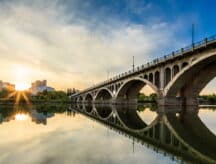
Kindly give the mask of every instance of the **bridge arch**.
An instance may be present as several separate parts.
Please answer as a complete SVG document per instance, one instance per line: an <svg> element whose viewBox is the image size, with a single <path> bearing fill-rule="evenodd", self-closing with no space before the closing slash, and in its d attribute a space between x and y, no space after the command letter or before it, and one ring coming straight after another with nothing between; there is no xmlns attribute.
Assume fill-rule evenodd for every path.
<svg viewBox="0 0 216 164"><path fill-rule="evenodd" d="M95 100L99 101L102 100L111 100L113 96L112 92L108 89L106 88L101 88L97 93L95 97Z"/></svg>
<svg viewBox="0 0 216 164"><path fill-rule="evenodd" d="M93 98L92 94L88 93L85 97L84 101L85 99L85 102L89 103L93 102Z"/></svg>
<svg viewBox="0 0 216 164"><path fill-rule="evenodd" d="M153 84L149 81L145 79L137 77L135 78L129 79L123 83L116 93L115 97L117 101L118 100L136 100L137 98L137 96L142 88L146 85L150 86L157 95L159 95L159 89Z"/></svg>
<svg viewBox="0 0 216 164"><path fill-rule="evenodd" d="M216 54L214 53L209 53L202 57L201 57L186 67L183 68L172 80L166 87L164 91L164 96L168 97L172 97L177 95L178 93L181 97L185 97L196 98L204 87L216 76Z"/></svg>
<svg viewBox="0 0 216 164"><path fill-rule="evenodd" d="M152 84L153 82L153 73L150 73L149 76L149 80Z"/></svg>
<svg viewBox="0 0 216 164"><path fill-rule="evenodd" d="M98 117L105 120L109 118L113 112L112 108L109 106L96 106L95 109L98 115Z"/></svg>

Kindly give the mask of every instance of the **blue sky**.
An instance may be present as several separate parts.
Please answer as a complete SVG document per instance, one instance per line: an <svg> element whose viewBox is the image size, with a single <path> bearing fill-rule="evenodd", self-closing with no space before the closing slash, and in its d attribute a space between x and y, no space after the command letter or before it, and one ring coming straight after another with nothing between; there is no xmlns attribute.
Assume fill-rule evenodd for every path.
<svg viewBox="0 0 216 164"><path fill-rule="evenodd" d="M195 23L195 40L197 41L207 36L216 34L215 27L215 1L186 1L166 0L162 1L132 0L49 0L46 1L40 0L27 1L29 0L0 0L0 55L2 59L0 62L2 68L0 71L3 80L18 83L24 81L29 84L33 81L39 79L47 79L49 84L59 89L64 89L70 87L74 87L82 89L106 79L108 71L110 77L128 70L131 66L132 56L135 56L135 64L140 65L185 46L191 43L191 24ZM215 83L209 85L213 87Z"/></svg>
<svg viewBox="0 0 216 164"><path fill-rule="evenodd" d="M214 26L216 25L215 18L215 10L216 2L213 0L209 0L205 1L201 0L192 0L188 2L187 0L183 0L179 1L175 0L157 0L153 1L149 0L82 0L82 2L78 0L72 1L66 0L59 3L67 3L67 8L69 15L71 10L74 10L74 5L76 6L75 11L78 17L81 19L87 20L91 22L94 27L101 23L108 23L114 19L130 23L145 25L149 25L157 23L165 22L171 24L175 24L177 20L181 21L183 27L180 32L182 32L175 35L186 40L186 41L190 39L191 33L191 24L194 23L195 25L195 36L196 40L199 40L206 36L212 35L215 33Z"/></svg>

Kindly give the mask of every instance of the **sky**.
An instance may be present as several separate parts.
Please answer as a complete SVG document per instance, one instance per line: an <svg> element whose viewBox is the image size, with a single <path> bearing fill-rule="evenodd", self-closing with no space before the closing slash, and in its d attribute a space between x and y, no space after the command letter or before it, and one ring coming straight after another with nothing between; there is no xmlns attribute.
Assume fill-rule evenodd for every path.
<svg viewBox="0 0 216 164"><path fill-rule="evenodd" d="M216 2L213 0L194 0L189 1L183 0L179 1L175 0L84 0L30 0L0 0L0 63L1 67L0 74L0 79L4 81L9 81L13 83L17 83L21 82L29 84L36 80L46 79L49 85L59 89L74 88L83 89L130 69L132 65L132 56L135 56L135 65L140 65L185 46L191 43L191 24L195 23L195 42L207 37L216 34L215 29L216 24L215 11ZM206 87L205 92L216 92L215 79Z"/></svg>

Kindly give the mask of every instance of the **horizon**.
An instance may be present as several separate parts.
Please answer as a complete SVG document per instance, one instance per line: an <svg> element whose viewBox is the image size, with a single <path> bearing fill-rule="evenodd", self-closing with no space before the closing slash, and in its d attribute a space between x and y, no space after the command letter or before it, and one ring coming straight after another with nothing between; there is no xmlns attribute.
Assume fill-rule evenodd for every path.
<svg viewBox="0 0 216 164"><path fill-rule="evenodd" d="M187 3L186 5L185 1L165 1L157 3L150 1L128 1L124 0L116 1L112 1L85 0L80 4L78 0L66 1L59 0L55 1L49 0L45 2L40 0L29 2L25 0L14 0L8 1L2 0L0 3L0 19L1 23L0 30L0 44L1 64L2 68L0 72L2 80L17 84L23 83L29 85L34 81L43 79L47 79L49 85L59 90L65 90L68 88L74 88L82 90L132 68L132 56L135 56L135 65L138 66L146 63L156 58L161 57L173 51L191 44L191 26L195 23L195 42L212 35L216 34L214 28L215 22L213 21L214 17L214 7L215 2L210 1L206 2ZM205 88L201 94L216 93L215 78Z"/></svg>

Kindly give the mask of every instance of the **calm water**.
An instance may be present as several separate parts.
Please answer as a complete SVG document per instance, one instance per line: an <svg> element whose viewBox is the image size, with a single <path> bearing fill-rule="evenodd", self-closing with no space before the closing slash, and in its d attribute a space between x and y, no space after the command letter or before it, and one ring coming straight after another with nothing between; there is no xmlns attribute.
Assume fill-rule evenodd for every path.
<svg viewBox="0 0 216 164"><path fill-rule="evenodd" d="M199 109L188 109L180 112L176 110L157 109L151 105L139 106L96 106L74 105L45 105L41 104L40 106L0 106L0 163L11 164L15 163L34 164L43 164L47 163L58 164L70 163L81 164L99 164L103 163L108 164L117 163L132 164L139 163L185 163L188 161L195 163L216 163L216 110L207 108Z"/></svg>

